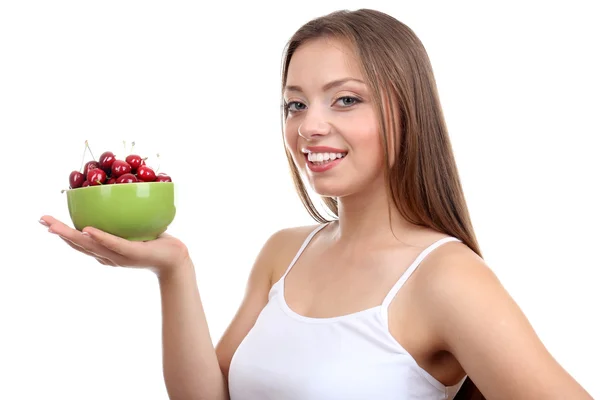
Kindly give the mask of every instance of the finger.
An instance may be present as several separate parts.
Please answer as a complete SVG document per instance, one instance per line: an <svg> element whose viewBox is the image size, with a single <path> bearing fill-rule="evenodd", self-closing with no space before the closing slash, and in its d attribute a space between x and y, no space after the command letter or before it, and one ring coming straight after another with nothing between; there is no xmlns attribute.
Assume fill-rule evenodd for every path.
<svg viewBox="0 0 600 400"><path fill-rule="evenodd" d="M49 215L45 215L40 218L39 222L48 227L58 223L66 226L66 225L59 220ZM71 229L73 228L68 228Z"/></svg>
<svg viewBox="0 0 600 400"><path fill-rule="evenodd" d="M96 259L100 264L108 266L118 266L118 265L114 263L109 260L100 258L96 258Z"/></svg>
<svg viewBox="0 0 600 400"><path fill-rule="evenodd" d="M72 248L89 256L96 257L96 255L80 246L65 238L61 236L59 236L61 240L62 240L68 245Z"/></svg>
<svg viewBox="0 0 600 400"><path fill-rule="evenodd" d="M84 229L85 233L72 228L51 216L45 215L40 219L40 223L49 226L49 231L58 235L85 250L92 256L98 256L110 261L111 265L123 265L127 264L126 258L128 258L127 254L131 254L135 257L143 256L144 252L140 251L132 253L123 249L124 246L139 245L142 243L134 243L107 233L97 229L88 227ZM115 241L121 244L114 245ZM121 251L114 251L115 248Z"/></svg>
<svg viewBox="0 0 600 400"><path fill-rule="evenodd" d="M133 242L105 232L92 227L87 227L83 229L83 233L89 235L96 242L113 252L128 259L136 260L144 257L144 246L143 242Z"/></svg>
<svg viewBox="0 0 600 400"><path fill-rule="evenodd" d="M104 265L108 265L115 266L117 265L111 260L107 258L103 257L84 248L63 237L60 237L65 243L74 249L78 251L94 258L99 262Z"/></svg>
<svg viewBox="0 0 600 400"><path fill-rule="evenodd" d="M40 219L40 223L48 227L50 232L58 234L61 236L66 237L78 232L77 230L72 228L68 226L62 222L50 216L44 216Z"/></svg>
<svg viewBox="0 0 600 400"><path fill-rule="evenodd" d="M94 256L99 256L106 259L110 259L114 263L120 264L125 261L120 255L106 248L88 236L77 230L69 227L63 223L51 217L44 217L40 220L50 224L49 229L50 232L55 234L75 245L80 247L74 249L78 250L82 249L93 254L88 254Z"/></svg>

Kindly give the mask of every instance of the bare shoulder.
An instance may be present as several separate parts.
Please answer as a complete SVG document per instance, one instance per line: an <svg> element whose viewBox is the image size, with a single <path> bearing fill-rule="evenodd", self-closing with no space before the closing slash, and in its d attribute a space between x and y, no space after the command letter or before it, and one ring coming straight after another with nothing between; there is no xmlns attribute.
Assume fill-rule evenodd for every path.
<svg viewBox="0 0 600 400"><path fill-rule="evenodd" d="M449 242L439 247L423 261L419 277L415 283L418 302L445 349L455 357L487 399L530 399L534 398L555 399L591 399L589 394L561 367L544 346L524 314L486 262L462 242Z"/></svg>
<svg viewBox="0 0 600 400"><path fill-rule="evenodd" d="M308 225L285 228L277 231L271 235L264 247L263 251L268 254L269 260L269 265L271 272L272 283L275 283L283 274L304 242L313 231L320 226L315 224L313 225Z"/></svg>
<svg viewBox="0 0 600 400"><path fill-rule="evenodd" d="M309 225L283 228L272 233L266 240L258 252L257 256L251 269L249 283L252 282L253 277L257 275L264 276L268 275L271 283L275 283L278 277L282 275L300 247L313 230L314 230L320 225Z"/></svg>
<svg viewBox="0 0 600 400"><path fill-rule="evenodd" d="M452 290L453 285L459 284L465 287L472 287L476 290L481 290L481 284L501 285L500 281L492 270L482 258L464 243L455 241L451 241L443 244L430 253L422 262L422 274L427 278L420 281L427 286L423 289L436 291L440 289L439 285L446 290ZM478 286L472 286L473 283L478 283Z"/></svg>

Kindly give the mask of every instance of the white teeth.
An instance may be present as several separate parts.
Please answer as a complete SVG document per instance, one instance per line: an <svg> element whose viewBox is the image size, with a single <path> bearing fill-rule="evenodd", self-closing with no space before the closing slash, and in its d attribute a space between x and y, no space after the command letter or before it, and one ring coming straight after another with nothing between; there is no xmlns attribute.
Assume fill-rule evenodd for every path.
<svg viewBox="0 0 600 400"><path fill-rule="evenodd" d="M326 162L331 160L332 161L338 158L343 158L345 155L345 153L308 153L308 160L312 162Z"/></svg>

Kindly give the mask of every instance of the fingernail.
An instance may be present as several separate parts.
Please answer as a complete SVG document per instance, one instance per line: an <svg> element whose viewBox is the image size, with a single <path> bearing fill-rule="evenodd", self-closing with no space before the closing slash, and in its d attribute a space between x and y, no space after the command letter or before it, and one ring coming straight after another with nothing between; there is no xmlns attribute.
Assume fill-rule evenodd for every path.
<svg viewBox="0 0 600 400"><path fill-rule="evenodd" d="M87 232L82 232L83 237L84 236L88 236L89 238L90 234Z"/></svg>
<svg viewBox="0 0 600 400"><path fill-rule="evenodd" d="M47 227L49 226L46 222L40 219L39 222L41 224Z"/></svg>

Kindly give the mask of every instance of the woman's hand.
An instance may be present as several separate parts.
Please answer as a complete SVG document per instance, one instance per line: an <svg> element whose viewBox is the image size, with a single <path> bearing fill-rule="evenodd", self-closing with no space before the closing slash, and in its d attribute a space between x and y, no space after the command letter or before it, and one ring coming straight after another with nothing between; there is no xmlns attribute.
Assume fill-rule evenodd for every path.
<svg viewBox="0 0 600 400"><path fill-rule="evenodd" d="M103 265L146 268L151 270L160 276L170 273L178 266L190 261L187 247L180 241L174 237L165 233L154 240L143 242L130 241L107 233L91 227L87 227L81 232L68 226L60 221L50 216L43 216L39 222L49 228L49 232L56 234L72 248L94 258Z"/></svg>

